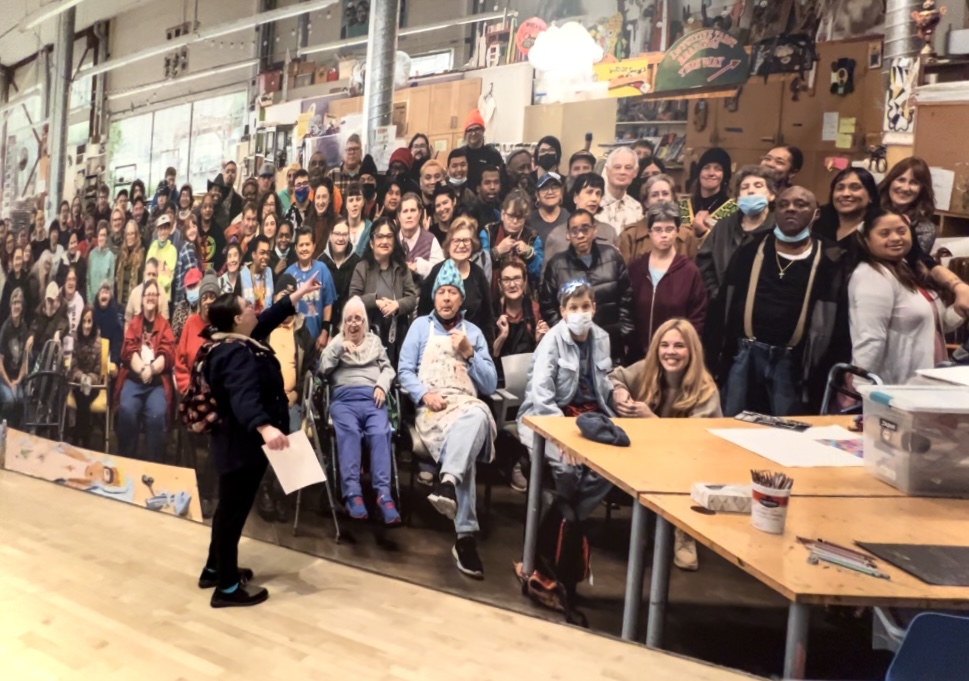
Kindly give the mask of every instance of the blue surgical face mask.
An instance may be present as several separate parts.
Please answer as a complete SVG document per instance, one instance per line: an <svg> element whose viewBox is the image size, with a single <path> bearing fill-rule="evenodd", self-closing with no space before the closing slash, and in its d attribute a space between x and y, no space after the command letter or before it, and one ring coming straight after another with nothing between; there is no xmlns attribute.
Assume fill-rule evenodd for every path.
<svg viewBox="0 0 969 681"><path fill-rule="evenodd" d="M190 305L194 307L198 303L200 295L200 290L197 288L193 290L191 289L186 289L186 298Z"/></svg>
<svg viewBox="0 0 969 681"><path fill-rule="evenodd" d="M310 191L309 187L302 187L295 190L295 197L298 203L303 203L308 200Z"/></svg>
<svg viewBox="0 0 969 681"><path fill-rule="evenodd" d="M774 236L780 241L793 244L802 242L811 236L811 231L810 227L807 227L796 235L790 236L786 235L780 228L779 226L775 226L774 231Z"/></svg>
<svg viewBox="0 0 969 681"><path fill-rule="evenodd" d="M738 204L739 208L744 215L760 215L768 206L769 202L767 197L762 195L745 195L738 198Z"/></svg>

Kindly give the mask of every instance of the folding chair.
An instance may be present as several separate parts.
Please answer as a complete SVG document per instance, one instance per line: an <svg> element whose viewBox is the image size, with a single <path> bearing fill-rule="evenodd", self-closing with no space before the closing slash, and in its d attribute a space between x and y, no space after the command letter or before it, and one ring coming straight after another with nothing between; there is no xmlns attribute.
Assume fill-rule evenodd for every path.
<svg viewBox="0 0 969 681"><path fill-rule="evenodd" d="M331 469L321 445L319 437L320 424L324 423L314 403L314 395L318 387L318 381L313 371L309 371L305 374L302 401L303 414L302 419L303 429L306 433L313 447L319 461L325 472ZM342 533L337 515L337 510L331 485L331 476L327 473L324 485L334 524L336 543L341 543ZM293 535L297 536L301 506L302 490L298 490L296 508L294 516Z"/></svg>
<svg viewBox="0 0 969 681"><path fill-rule="evenodd" d="M961 681L967 678L969 663L969 618L939 613L921 613L913 619L886 676L886 681Z"/></svg>
<svg viewBox="0 0 969 681"><path fill-rule="evenodd" d="M110 381L117 373L117 366L109 360L109 340L101 338L101 370L99 384L90 386L92 390L100 390L99 394L91 404L90 409L92 414L102 414L104 418L104 452L109 453L111 426L111 408ZM80 382L70 382L66 402L67 410L76 411L76 405L73 393L73 388L80 387Z"/></svg>
<svg viewBox="0 0 969 681"><path fill-rule="evenodd" d="M852 406L838 412L845 415L860 412L862 395L844 386L844 376L852 375L878 385L884 384L882 380L876 375L861 368L845 363L837 363L829 371L820 409L820 415L830 415L830 403L836 393L858 401L857 405Z"/></svg>

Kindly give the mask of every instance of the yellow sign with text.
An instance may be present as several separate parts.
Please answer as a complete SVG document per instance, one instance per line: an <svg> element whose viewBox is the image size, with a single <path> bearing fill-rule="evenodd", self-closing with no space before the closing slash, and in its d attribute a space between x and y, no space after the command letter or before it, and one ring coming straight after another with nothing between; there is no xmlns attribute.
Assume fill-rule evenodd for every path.
<svg viewBox="0 0 969 681"><path fill-rule="evenodd" d="M634 97L651 92L652 86L649 70L650 60L641 58L637 58L608 63L600 63L593 66L597 81L609 83L608 93L610 97Z"/></svg>

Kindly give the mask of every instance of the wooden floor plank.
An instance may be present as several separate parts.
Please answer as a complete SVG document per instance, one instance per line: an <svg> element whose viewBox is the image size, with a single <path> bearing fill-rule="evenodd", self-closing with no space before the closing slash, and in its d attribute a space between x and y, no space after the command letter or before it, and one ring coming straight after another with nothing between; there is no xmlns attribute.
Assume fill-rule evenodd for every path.
<svg viewBox="0 0 969 681"><path fill-rule="evenodd" d="M37 680L177 681L182 680L345 678L403 681L505 680L509 678L639 680L648 668L650 680L727 681L751 677L573 628L506 611L252 540L242 540L241 562L257 571L257 582L270 588L271 600L257 608L213 610L195 582L208 545L208 527L10 473L0 474L0 679Z"/></svg>

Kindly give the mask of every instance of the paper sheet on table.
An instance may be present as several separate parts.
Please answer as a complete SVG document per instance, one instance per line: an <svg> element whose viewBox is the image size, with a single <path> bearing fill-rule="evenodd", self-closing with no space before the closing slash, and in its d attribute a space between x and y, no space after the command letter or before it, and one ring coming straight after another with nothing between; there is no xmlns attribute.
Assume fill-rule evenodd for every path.
<svg viewBox="0 0 969 681"><path fill-rule="evenodd" d="M954 171L939 167L930 167L930 170L935 200L935 209L947 212L950 208L952 193L955 180L955 175Z"/></svg>
<svg viewBox="0 0 969 681"><path fill-rule="evenodd" d="M325 474L316 454L305 433L301 430L288 436L289 447L275 452L264 445L263 450L270 462L284 492L288 494L311 485L325 481Z"/></svg>
<svg viewBox="0 0 969 681"><path fill-rule="evenodd" d="M822 439L839 440L857 439L859 436L841 428L834 430L830 428L813 428L800 433L768 427L743 429L710 429L709 432L717 436L785 467L843 467L862 466L864 462L861 458L833 446L818 441Z"/></svg>
<svg viewBox="0 0 969 681"><path fill-rule="evenodd" d="M939 368L918 370L917 373L924 377L956 385L969 386L969 366L954 366L956 367Z"/></svg>
<svg viewBox="0 0 969 681"><path fill-rule="evenodd" d="M823 117L822 132L821 137L822 141L827 141L832 142L836 140L838 134L839 116L839 112L824 112Z"/></svg>

